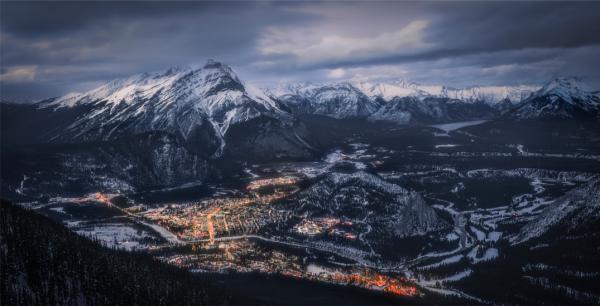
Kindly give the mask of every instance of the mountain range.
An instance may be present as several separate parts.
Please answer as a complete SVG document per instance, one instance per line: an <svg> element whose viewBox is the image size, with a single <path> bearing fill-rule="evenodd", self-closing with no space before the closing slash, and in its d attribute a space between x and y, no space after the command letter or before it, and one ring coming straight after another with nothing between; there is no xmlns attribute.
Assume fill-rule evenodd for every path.
<svg viewBox="0 0 600 306"><path fill-rule="evenodd" d="M294 84L265 90L269 96L287 106L292 113L323 115L339 119L350 118L365 118L371 121L384 121L402 124L427 124L469 120L502 118L515 120L565 118L575 117L592 119L597 118L599 96L577 78L563 78L555 78L541 87L521 85L517 86L476 86L458 89L450 87L433 85L421 85L403 80L388 83L346 82L331 84Z"/></svg>
<svg viewBox="0 0 600 306"><path fill-rule="evenodd" d="M338 119L353 118L366 118L372 121L389 121L401 124L419 123L424 124L449 122L461 120L488 119L499 117L517 119L585 117L596 118L600 103L600 96L576 78L557 78L540 87L523 85L515 86L478 86L455 88L439 85L423 85L402 80L387 83L347 82L324 84L299 83L261 90L241 81L229 66L210 60L200 69L184 68L171 68L162 72L141 74L112 81L85 93L71 93L60 97L47 99L29 106L1 104L15 113L24 112L45 113L44 120L36 123L48 128L36 130L28 141L39 141L55 143L71 143L113 140L129 135L155 131L163 131L177 136L187 143L209 144L206 150L215 155L222 154L231 127L247 122L264 120L283 127L294 125L296 115L306 114L321 115ZM28 128L7 117L7 129L15 125L23 131ZM299 135L287 135L294 139Z"/></svg>
<svg viewBox="0 0 600 306"><path fill-rule="evenodd" d="M433 97L438 97L462 100L469 102L481 101L493 105L507 99L514 103L516 103L528 97L530 94L539 89L539 87L535 86L520 85L516 86L474 86L462 88L455 88L442 85L424 85L411 82L402 79L394 82L377 83L365 82L358 82L352 83L358 88L367 95L371 97L379 97L385 100L390 100L396 97L416 97L420 98Z"/></svg>
<svg viewBox="0 0 600 306"><path fill-rule="evenodd" d="M571 118L596 120L600 119L600 96L598 92L594 92L579 80L575 78L558 78L551 81L517 105L508 115L509 118L521 120L530 119L564 119Z"/></svg>
<svg viewBox="0 0 600 306"><path fill-rule="evenodd" d="M47 180L38 185L50 190L65 190L65 184L74 189L92 186L114 190L132 190L204 181L214 173L215 161L225 161L225 168L231 166L231 160L241 164L251 161L308 160L317 155L322 141L317 141L327 130L315 131L314 121L303 120L303 116L329 117L335 119L357 119L374 122L390 122L396 124L428 124L485 119L521 121L539 119L585 119L595 121L599 119L600 99L598 93L592 91L575 78L558 78L535 91L533 87L473 87L459 90L446 87L424 86L403 81L387 84L352 84L347 82L322 85L298 84L262 91L241 81L229 66L210 60L201 69L173 68L157 73L145 73L113 81L85 93L73 93L31 104L0 103L2 125L3 159L18 161L4 164L3 180L14 182L13 189L27 171L44 174L35 177L63 177L58 180ZM28 148L26 161L22 158L24 146ZM222 175L223 166L215 171Z"/></svg>

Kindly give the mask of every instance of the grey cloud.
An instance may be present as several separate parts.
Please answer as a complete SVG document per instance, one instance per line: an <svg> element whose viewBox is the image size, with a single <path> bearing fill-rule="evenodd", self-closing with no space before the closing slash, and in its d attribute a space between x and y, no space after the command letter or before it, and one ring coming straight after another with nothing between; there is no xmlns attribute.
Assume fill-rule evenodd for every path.
<svg viewBox="0 0 600 306"><path fill-rule="evenodd" d="M311 20L306 14L284 10L282 5L271 5L259 3L229 3L202 2L100 3L67 2L63 3L2 3L2 30L1 71L25 65L39 66L37 79L31 82L31 90L22 91L23 83L17 85L2 81L2 92L4 99L13 97L36 99L82 87L80 83L83 75L87 85L89 80L100 81L142 72L164 69L171 66L185 66L202 64L207 58L216 58L235 66L256 60L255 39L266 25L302 24ZM60 67L71 72L70 75L50 73ZM57 86L53 91L46 91L53 82ZM98 69L102 65L111 69ZM48 86L39 86L45 82ZM72 84L68 84L69 77Z"/></svg>
<svg viewBox="0 0 600 306"><path fill-rule="evenodd" d="M462 56L492 52L541 48L571 48L600 44L600 9L600 2L574 3L520 3L516 2L504 3L437 3L409 4L413 18L427 17L432 21L426 32L426 41L438 45L430 50L411 54L398 53L366 58L341 58L320 63L298 64L292 56L272 60L273 66L279 67L304 69L331 68L342 66L350 66L373 65L389 63L402 63ZM407 5L403 3L384 3L385 10L379 10L373 17L383 19L394 19L397 12L402 12ZM364 3L364 12L370 8ZM389 30L384 27L378 31Z"/></svg>
<svg viewBox="0 0 600 306"><path fill-rule="evenodd" d="M560 73L583 76L600 88L600 71L592 68L600 66L600 3L542 3L410 2L296 3L264 2L125 2L60 2L1 2L1 25L0 74L25 68L35 70L35 77L28 73L17 83L13 77L0 81L0 93L4 99L39 99L89 87L104 81L145 71L154 71L177 65L181 66L198 65L208 58L214 58L232 65L245 79L262 84L274 83L282 80L303 81L324 81L330 69L373 70L380 66L396 66L408 72L411 79L428 83L444 82L450 85L483 83L497 84L542 82ZM303 61L291 53L267 54L260 49L265 34L274 29L292 34L299 48L318 41L325 35L352 39L371 38L383 33L395 33L417 19L428 23L421 36L427 47L408 49L401 46L374 53L368 45L363 53L341 52L339 57L330 56L324 60Z"/></svg>

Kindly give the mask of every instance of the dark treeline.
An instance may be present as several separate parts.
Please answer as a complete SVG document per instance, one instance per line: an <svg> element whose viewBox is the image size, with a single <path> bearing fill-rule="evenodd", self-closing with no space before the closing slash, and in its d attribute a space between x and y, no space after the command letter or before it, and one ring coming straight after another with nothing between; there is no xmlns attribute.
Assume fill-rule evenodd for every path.
<svg viewBox="0 0 600 306"><path fill-rule="evenodd" d="M77 235L62 225L43 216L2 200L0 206L0 277L1 283L0 305L240 305L252 305L257 303L231 295L188 272L160 262L146 254L121 251L105 248L98 243Z"/></svg>

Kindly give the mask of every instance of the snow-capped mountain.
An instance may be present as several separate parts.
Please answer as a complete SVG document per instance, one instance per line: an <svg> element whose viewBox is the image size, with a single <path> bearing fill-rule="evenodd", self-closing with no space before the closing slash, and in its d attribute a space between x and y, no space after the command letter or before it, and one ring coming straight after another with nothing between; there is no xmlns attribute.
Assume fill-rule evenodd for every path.
<svg viewBox="0 0 600 306"><path fill-rule="evenodd" d="M366 95L372 98L381 98L388 101L396 97L412 97L423 98L435 95L434 93L441 93L442 87L440 86L424 86L401 79L400 80L383 83L361 82L355 82L352 84Z"/></svg>
<svg viewBox="0 0 600 306"><path fill-rule="evenodd" d="M13 145L40 145L44 149L49 142L53 150L42 152L36 159L53 161L32 165L31 173L24 171L28 177L35 173L44 177L55 177L55 184L74 186L75 182L90 182L81 190L132 190L194 182L202 182L210 176L213 169L213 159L220 158L240 163L252 159L305 158L313 153L306 130L291 114L279 108L278 104L258 90L244 85L230 67L210 60L201 69L175 68L157 73L146 73L110 82L89 92L73 94L46 100L33 105L2 104L2 113L8 120L2 120L2 138ZM69 177L57 177L56 173L69 173ZM60 190L54 186L48 190ZM113 182L107 187L104 182Z"/></svg>
<svg viewBox="0 0 600 306"><path fill-rule="evenodd" d="M566 118L599 119L600 113L600 96L576 78L556 78L545 85L521 103L513 110L508 115L509 118L520 120L525 119L562 119Z"/></svg>
<svg viewBox="0 0 600 306"><path fill-rule="evenodd" d="M422 99L429 97L447 98L461 100L467 102L484 102L491 105L495 105L506 99L515 104L526 98L534 92L540 87L523 85L515 86L474 86L462 88L456 88L440 85L425 85L414 83L401 79L402 80L382 83L358 82L353 84L368 96L374 98L378 97L388 101L396 97L414 97Z"/></svg>
<svg viewBox="0 0 600 306"><path fill-rule="evenodd" d="M339 83L327 85L303 84L297 84L278 88L268 91L270 95L291 109L292 113L303 114L312 114L323 115L339 119L350 118L362 118L367 117L374 112L380 107L381 103L370 98L364 94L358 89L349 83Z"/></svg>
<svg viewBox="0 0 600 306"><path fill-rule="evenodd" d="M510 110L519 102L530 95L539 87L531 86L476 86L459 89L438 85L422 85L401 79L397 81L384 83L355 82L351 83L346 82L321 85L309 84L295 84L278 87L266 90L267 94L297 114L314 114L323 115L339 119L352 118L368 118L372 121L387 121L401 124L433 122L447 122L461 120L489 119Z"/></svg>
<svg viewBox="0 0 600 306"><path fill-rule="evenodd" d="M324 115L339 119L360 117L375 121L387 121L401 124L422 123L438 123L465 120L490 119L503 115L516 119L549 118L599 118L600 96L597 92L593 92L576 78L558 78L541 87L524 85L514 86L476 86L461 88L433 85L422 85L401 79L395 82L381 83L356 82L325 85L299 84L276 88L268 91L269 95L290 109L293 113Z"/></svg>
<svg viewBox="0 0 600 306"><path fill-rule="evenodd" d="M485 119L490 119L497 115L497 110L490 105L480 101L472 102L465 102L462 100L439 97L428 97L424 98L410 97L395 97L380 108L369 117L369 121L381 121L394 122L400 124L425 124Z"/></svg>
<svg viewBox="0 0 600 306"><path fill-rule="evenodd" d="M264 116L283 122L291 120L290 115L277 107L276 103L260 91L244 85L230 67L214 61L208 61L201 69L181 68L172 68L164 72L154 73L145 73L111 82L85 93L75 93L37 104L40 109L48 109L59 110L67 108L83 108L87 110L66 128L52 136L52 142L74 142L107 140L119 138L124 136L158 130L172 133L189 141L202 130L212 130L223 146L223 139L230 126Z"/></svg>
<svg viewBox="0 0 600 306"><path fill-rule="evenodd" d="M477 86L455 89L457 88L444 87L441 95L449 98L458 99L471 102L480 101L493 105L496 105L504 100L508 100L514 104L516 104L530 96L533 92L540 87L534 86L520 85L518 86Z"/></svg>
<svg viewBox="0 0 600 306"><path fill-rule="evenodd" d="M392 87L385 84L373 84L361 83L355 86L349 83L340 83L328 85L298 84L280 87L268 91L269 95L290 109L293 113L302 114L314 114L323 115L339 119L352 118L367 118L371 121L385 121L400 124L412 124L437 123L466 120L489 119L497 115L499 111L491 105L480 100L465 100L449 98L442 94L446 89L442 87L437 88L424 86L420 89L417 84L399 81Z"/></svg>

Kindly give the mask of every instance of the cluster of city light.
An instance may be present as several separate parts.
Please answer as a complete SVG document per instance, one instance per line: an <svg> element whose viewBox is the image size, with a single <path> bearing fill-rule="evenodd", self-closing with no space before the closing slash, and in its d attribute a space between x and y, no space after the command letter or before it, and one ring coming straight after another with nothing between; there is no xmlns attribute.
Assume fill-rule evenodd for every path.
<svg viewBox="0 0 600 306"><path fill-rule="evenodd" d="M240 241L216 242L216 238L255 233L267 223L282 221L286 219L268 204L285 197L296 191L297 177L282 177L252 181L246 188L249 192L248 196L215 198L194 204L170 205L158 209L146 210L144 206L136 206L135 212L127 210L128 214L147 219L165 228L178 236L180 240L192 242L190 254L178 254L165 259L169 263L185 268L212 271L235 270L239 272L248 272L277 273L288 276L356 286L369 289L380 290L401 296L413 296L417 294L416 288L404 280L366 270L362 271L330 271L324 270L319 273L307 272L299 257L272 250L266 251L255 248L249 241ZM293 228L298 234L308 235L329 234L352 240L356 239L356 235L351 231L352 222L330 217L304 219ZM116 207L110 202L111 196L98 192L89 197L111 207ZM205 247L216 248L221 252L198 252ZM275 187L267 193L261 192L268 187Z"/></svg>
<svg viewBox="0 0 600 306"><path fill-rule="evenodd" d="M340 268L332 269L320 267L316 272L308 268L300 257L271 249L258 248L254 243L248 240L235 240L237 241L220 242L214 247L221 252L203 252L201 248L192 246L190 254L175 254L165 259L170 263L184 268L204 271L217 272L232 270L239 272L257 272L269 274L280 274L286 276L344 285L357 286L365 289L382 291L401 296L414 296L418 293L413 280L379 273L369 268Z"/></svg>
<svg viewBox="0 0 600 306"><path fill-rule="evenodd" d="M318 273L311 273L312 278L316 278L323 281L356 286L374 290L382 290L396 295L409 296L414 296L417 294L417 290L415 286L409 284L407 280L403 278L397 278L367 270L359 272L346 273L339 271L330 271L323 269Z"/></svg>
<svg viewBox="0 0 600 306"><path fill-rule="evenodd" d="M109 196L104 194L100 192L96 192L94 195L94 199L95 199L100 202L109 206L112 206L112 204L110 201L110 200Z"/></svg>
<svg viewBox="0 0 600 306"><path fill-rule="evenodd" d="M295 273L304 269L301 265L302 260L297 256L271 249L266 249L256 248L253 242L245 239L223 242L217 242L211 246L204 244L191 244L191 253L185 254L173 254L163 260L183 268L214 272L221 272L231 270L239 272L259 272L268 274L279 273L287 275L288 272ZM208 252L204 252L205 247L209 247L213 251Z"/></svg>
<svg viewBox="0 0 600 306"><path fill-rule="evenodd" d="M255 180L249 183L246 189L250 191L255 191L266 187L275 186L294 185L299 182L299 178L292 176L283 176L281 177L272 178L266 179L261 179Z"/></svg>
<svg viewBox="0 0 600 306"><path fill-rule="evenodd" d="M347 229L354 224L350 221L342 221L337 218L326 217L324 218L305 219L300 222L294 226L293 230L297 233L303 235L309 236L313 236L322 234L326 233L332 236L340 236L345 238L349 240L354 240L358 237Z"/></svg>
<svg viewBox="0 0 600 306"><path fill-rule="evenodd" d="M297 190L295 184L299 181L296 177L283 177L253 181L249 183L247 190L251 192L247 196L215 198L194 204L172 206L168 208L158 209L144 214L145 218L164 227L177 235L179 239L186 241L197 241L206 239L212 244L217 238L236 235L256 233L264 224L280 221L281 215L275 210L265 205L286 197ZM266 187L276 187L267 193L253 192Z"/></svg>

